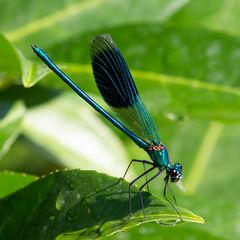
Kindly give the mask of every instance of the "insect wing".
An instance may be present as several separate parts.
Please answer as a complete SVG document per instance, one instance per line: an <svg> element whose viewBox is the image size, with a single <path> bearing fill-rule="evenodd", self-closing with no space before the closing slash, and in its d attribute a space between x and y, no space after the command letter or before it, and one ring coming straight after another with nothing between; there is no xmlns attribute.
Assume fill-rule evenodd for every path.
<svg viewBox="0 0 240 240"><path fill-rule="evenodd" d="M153 142L160 143L160 136L159 131L154 121L149 113L146 109L140 97L137 89L127 65L122 55L109 34L105 34L97 36L92 40L91 45L90 52L94 77L98 88L105 101L112 109L114 117L128 129L148 143Z"/></svg>

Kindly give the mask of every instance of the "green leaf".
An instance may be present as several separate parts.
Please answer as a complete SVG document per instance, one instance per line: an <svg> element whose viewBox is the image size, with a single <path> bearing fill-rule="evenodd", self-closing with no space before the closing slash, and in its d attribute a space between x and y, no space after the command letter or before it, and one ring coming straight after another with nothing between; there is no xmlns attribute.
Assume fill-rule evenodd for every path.
<svg viewBox="0 0 240 240"><path fill-rule="evenodd" d="M16 43L22 49L29 54L29 48L30 44L40 44L44 46L63 41L77 35L96 30L106 28L127 24L141 22L163 22L172 16L176 11L188 2L185 0L152 0L150 4L146 4L144 0L130 0L127 4L121 0L93 0L87 1L83 0L59 1L57 5L55 2L44 0L40 2L25 3L20 0L15 0L15 5L25 10L23 11L14 11L14 19L8 12L13 11L13 7L5 0L0 2L5 6L0 8L0 13L2 21L0 30L4 32L9 40ZM117 10L118 14L114 14Z"/></svg>
<svg viewBox="0 0 240 240"><path fill-rule="evenodd" d="M238 26L239 22L239 18L240 6L236 1L232 0L228 1L224 0L215 0L209 1L207 6L200 0L191 1L172 18L170 23L174 24L176 23L183 26L202 26L207 29L217 32L222 32L234 36L239 37L240 35Z"/></svg>
<svg viewBox="0 0 240 240"><path fill-rule="evenodd" d="M141 224L148 222L155 222L168 223L179 219L178 215L168 203L160 198L145 192L143 194L145 205L146 218L144 218L140 202L139 194L136 188L133 189L132 198L133 214L129 219L128 198L128 183L122 180L120 184L116 184L118 180L112 177L92 171L71 170L59 172L50 175L32 183L23 189L0 201L0 220L1 224L0 239L7 239L13 238L22 239L31 239L33 235L37 239L52 239L56 237L59 239L83 239L102 238L113 234L119 231L127 230ZM204 223L202 218L181 207L178 207L182 217L185 222Z"/></svg>
<svg viewBox="0 0 240 240"><path fill-rule="evenodd" d="M108 127L104 125L81 99L74 93L68 93L58 97L44 105L35 108L28 112L24 122L23 133L29 138L46 149L47 150L60 161L60 163L67 167L73 168L94 169L120 177L124 172L128 162L125 150L121 143ZM99 160L99 153L101 156L101 160Z"/></svg>
<svg viewBox="0 0 240 240"><path fill-rule="evenodd" d="M15 104L3 119L0 120L0 160L9 150L11 146L14 142L18 136L20 134L22 121L25 114L25 108L22 102L16 102Z"/></svg>
<svg viewBox="0 0 240 240"><path fill-rule="evenodd" d="M63 83L58 79L33 55L29 45L35 43L44 49L54 61L64 68L74 81L80 80L79 86L91 93L96 93L89 60L89 42L92 37L101 33L110 33L122 52L133 74L140 93L160 128L162 140L168 147L170 158L181 162L184 167L184 181L189 191L184 195L177 194L178 202L203 215L207 223L203 225L191 224L182 224L173 229L166 229L153 224L145 225L134 230L114 236L114 239L159 239L163 240L194 239L214 240L219 239L232 240L239 239L239 208L239 173L239 137L240 133L239 122L239 93L240 79L239 64L240 60L239 49L240 44L239 33L239 3L234 0L215 0L206 2L201 0L187 1L95 1L86 1L87 5L77 0L61 1L26 2L18 0L11 4L6 0L0 1L1 29L12 43L16 44L23 55L31 64L22 63L30 69L24 81L25 86L32 86L44 76L44 80L33 88L26 90L14 86L14 91L5 91L0 93L1 103L10 98L16 100L21 92L20 98L25 100L28 106L49 102L45 92L57 89L66 90ZM42 162L43 149L29 151L28 145L20 144L18 148L12 148L10 152L16 156L16 168L26 159L19 153L23 150L34 156L35 161ZM115 132L119 134L132 158L145 159L146 155L118 131ZM62 21L54 21L54 13L63 11L72 5L76 6L77 2L84 8L71 19L68 15L59 15ZM159 182L151 183L151 192L159 194ZM30 172L32 166L39 170L36 163L28 162ZM142 171L142 166L135 166L134 171ZM50 171L46 164L44 172ZM237 123L233 125L224 124L229 122ZM13 80L19 80L17 73ZM15 64L6 66L14 68ZM15 35L18 39L10 37Z"/></svg>
<svg viewBox="0 0 240 240"><path fill-rule="evenodd" d="M20 189L23 188L32 182L37 179L37 177L32 175L27 175L22 173L18 173L6 171L2 171L4 172L0 172L0 198L3 198L10 194L15 192Z"/></svg>
<svg viewBox="0 0 240 240"><path fill-rule="evenodd" d="M240 62L240 56L239 52L240 40L233 37L220 33L211 32L202 28L182 27L167 25L160 28L156 25L147 26L141 25L116 28L109 31L121 50L130 68L140 92L151 111L164 113L166 117L189 118L220 121L225 122L238 122L240 118L239 111L240 106L239 95L240 97L239 83L240 75L238 69L238 62ZM91 66L87 64L89 52L88 46L92 35L88 34L77 42L75 40L57 45L49 51L49 55L56 61L63 64L67 67L66 71L76 82L80 77L81 81L79 84L82 88L87 87L93 92L92 82L88 80L83 82L82 79L92 79ZM57 80L48 83L57 85ZM156 99L159 99L159 104L156 104ZM125 32L123 37L121 32ZM204 104L201 103L204 98ZM197 39L201 39L200 43ZM79 61L79 54L81 57ZM226 61L228 64L226 68Z"/></svg>
<svg viewBox="0 0 240 240"><path fill-rule="evenodd" d="M18 50L19 59L21 60L22 72L22 80L23 86L27 88L31 87L35 84L41 79L51 72L49 68L43 68L31 61L27 58L19 51Z"/></svg>
<svg viewBox="0 0 240 240"><path fill-rule="evenodd" d="M19 77L21 73L21 68L20 63L16 50L12 44L0 33L0 47L1 51L0 62L0 89L9 85L14 81L15 81L17 76Z"/></svg>
<svg viewBox="0 0 240 240"><path fill-rule="evenodd" d="M29 46L34 43L41 44L41 46L55 44L75 36L78 34L82 34L91 30L102 29L103 26L107 27L116 26L131 22L162 22L172 16L175 12L186 4L187 0L164 0L160 1L154 0L146 11L146 7L135 8L136 1L132 0L127 3L131 5L135 11L130 14L120 0L113 1L109 0L99 0L83 1L75 0L68 2L58 2L58 4L44 0L39 6L35 3L25 5L22 1L16 1L14 5L25 9L25 11L14 11L13 7L4 0L0 2L0 7L1 23L0 29L11 43L14 43L18 45L17 58L9 57L9 61L6 66L14 67L18 66L18 70L22 72L22 82L25 87L30 87L50 72L47 68L41 68L28 58L34 58ZM112 13L116 10L120 13L119 17L114 16L114 21L105 21L105 16L112 17ZM100 14L96 16L95 11L100 8L102 10ZM15 73L11 78L15 81L17 76ZM143 19L142 14L143 12L148 13ZM82 22L81 29L77 25ZM94 16L95 21L91 21ZM141 5L138 0L139 7ZM68 31L70 27L72 31ZM47 14L45 9L48 9ZM10 11L13 15L9 14ZM12 44L5 42L9 45ZM38 14L32 14L33 12Z"/></svg>
<svg viewBox="0 0 240 240"><path fill-rule="evenodd" d="M194 240L222 240L226 239L222 237L217 234L212 234L208 231L205 231L201 229L198 225L189 224L185 224L179 225L175 228L174 229L166 228L160 228L158 225L149 223L135 228L130 231L126 232L122 232L116 235L115 235L108 237L108 240L115 240L130 239L147 240L145 239L157 240L161 239L162 240L177 240L181 239L182 240L186 240L190 239L194 237ZM202 225L200 226L205 226L206 224Z"/></svg>

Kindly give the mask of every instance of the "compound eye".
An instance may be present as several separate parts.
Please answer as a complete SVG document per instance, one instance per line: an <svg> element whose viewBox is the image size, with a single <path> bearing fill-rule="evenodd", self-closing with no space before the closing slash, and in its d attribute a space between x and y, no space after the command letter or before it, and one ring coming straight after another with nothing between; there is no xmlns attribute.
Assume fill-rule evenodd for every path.
<svg viewBox="0 0 240 240"><path fill-rule="evenodd" d="M180 169L182 172L182 165L179 163L177 163L173 166L177 169Z"/></svg>
<svg viewBox="0 0 240 240"><path fill-rule="evenodd" d="M176 163L177 167L182 169L182 165L180 163Z"/></svg>

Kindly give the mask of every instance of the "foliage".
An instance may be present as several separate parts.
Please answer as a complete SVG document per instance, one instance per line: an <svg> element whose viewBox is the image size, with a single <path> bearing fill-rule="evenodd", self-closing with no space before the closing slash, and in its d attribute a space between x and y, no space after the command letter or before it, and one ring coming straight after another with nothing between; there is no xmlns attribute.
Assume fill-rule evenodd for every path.
<svg viewBox="0 0 240 240"><path fill-rule="evenodd" d="M141 94L147 106L153 115L160 129L163 142L167 145L172 159L178 159L184 165L184 180L187 190L186 194L176 193L178 201L204 217L206 225L184 224L170 229L151 224L137 227L136 229L114 235L114 239L143 239L147 238L160 239L205 239L238 239L240 232L238 170L240 164L238 160L239 152L238 146L240 130L239 122L240 92L240 74L238 66L240 58L239 5L233 0L192 1L182 0L152 0L147 2L142 0L111 0L25 1L16 0L13 2L2 0L0 4L0 14L1 18L0 35L0 144L1 168L37 174L49 173L53 169L66 167L96 170L117 176L121 176L130 159L135 158L143 159L147 156L124 136L113 128L103 119L72 93L67 92L67 87L46 68L32 52L30 45L34 43L42 48L86 91L101 103L95 87L89 60L88 46L92 37L101 33L110 33L126 59ZM159 188L162 184L161 179L151 184L151 191L159 196ZM139 173L143 170L135 167L128 179Z"/></svg>
<svg viewBox="0 0 240 240"><path fill-rule="evenodd" d="M33 235L37 239L69 239L77 239L102 238L122 230L130 229L137 225L154 221L163 224L172 224L180 218L176 211L166 201L151 195L146 192L143 193L143 199L146 205L145 212L148 216L144 217L143 214L138 191L136 187L132 189L132 195L133 215L129 217L128 198L128 182L122 181L117 185L118 179L91 171L72 170L68 171L57 172L32 183L23 189L11 195L6 197L0 201L0 209L1 213L0 220L1 224L0 239L31 239ZM184 209L178 208L184 221L203 223L203 219ZM9 176L5 175L2 180Z"/></svg>

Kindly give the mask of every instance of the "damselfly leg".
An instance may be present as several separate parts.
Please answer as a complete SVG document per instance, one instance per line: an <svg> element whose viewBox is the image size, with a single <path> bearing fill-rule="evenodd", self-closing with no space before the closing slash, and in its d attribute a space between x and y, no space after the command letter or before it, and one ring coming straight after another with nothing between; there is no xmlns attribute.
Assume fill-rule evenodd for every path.
<svg viewBox="0 0 240 240"><path fill-rule="evenodd" d="M167 175L164 179L165 184L164 187L163 195L166 200L171 206L178 214L181 222L182 221L183 221L182 217L179 211L172 203L167 197L166 192L167 194L167 188L168 188L171 190L169 191L172 196L174 200L176 205L177 205L177 203L174 195L173 194L173 193L168 185L169 181L169 176Z"/></svg>

